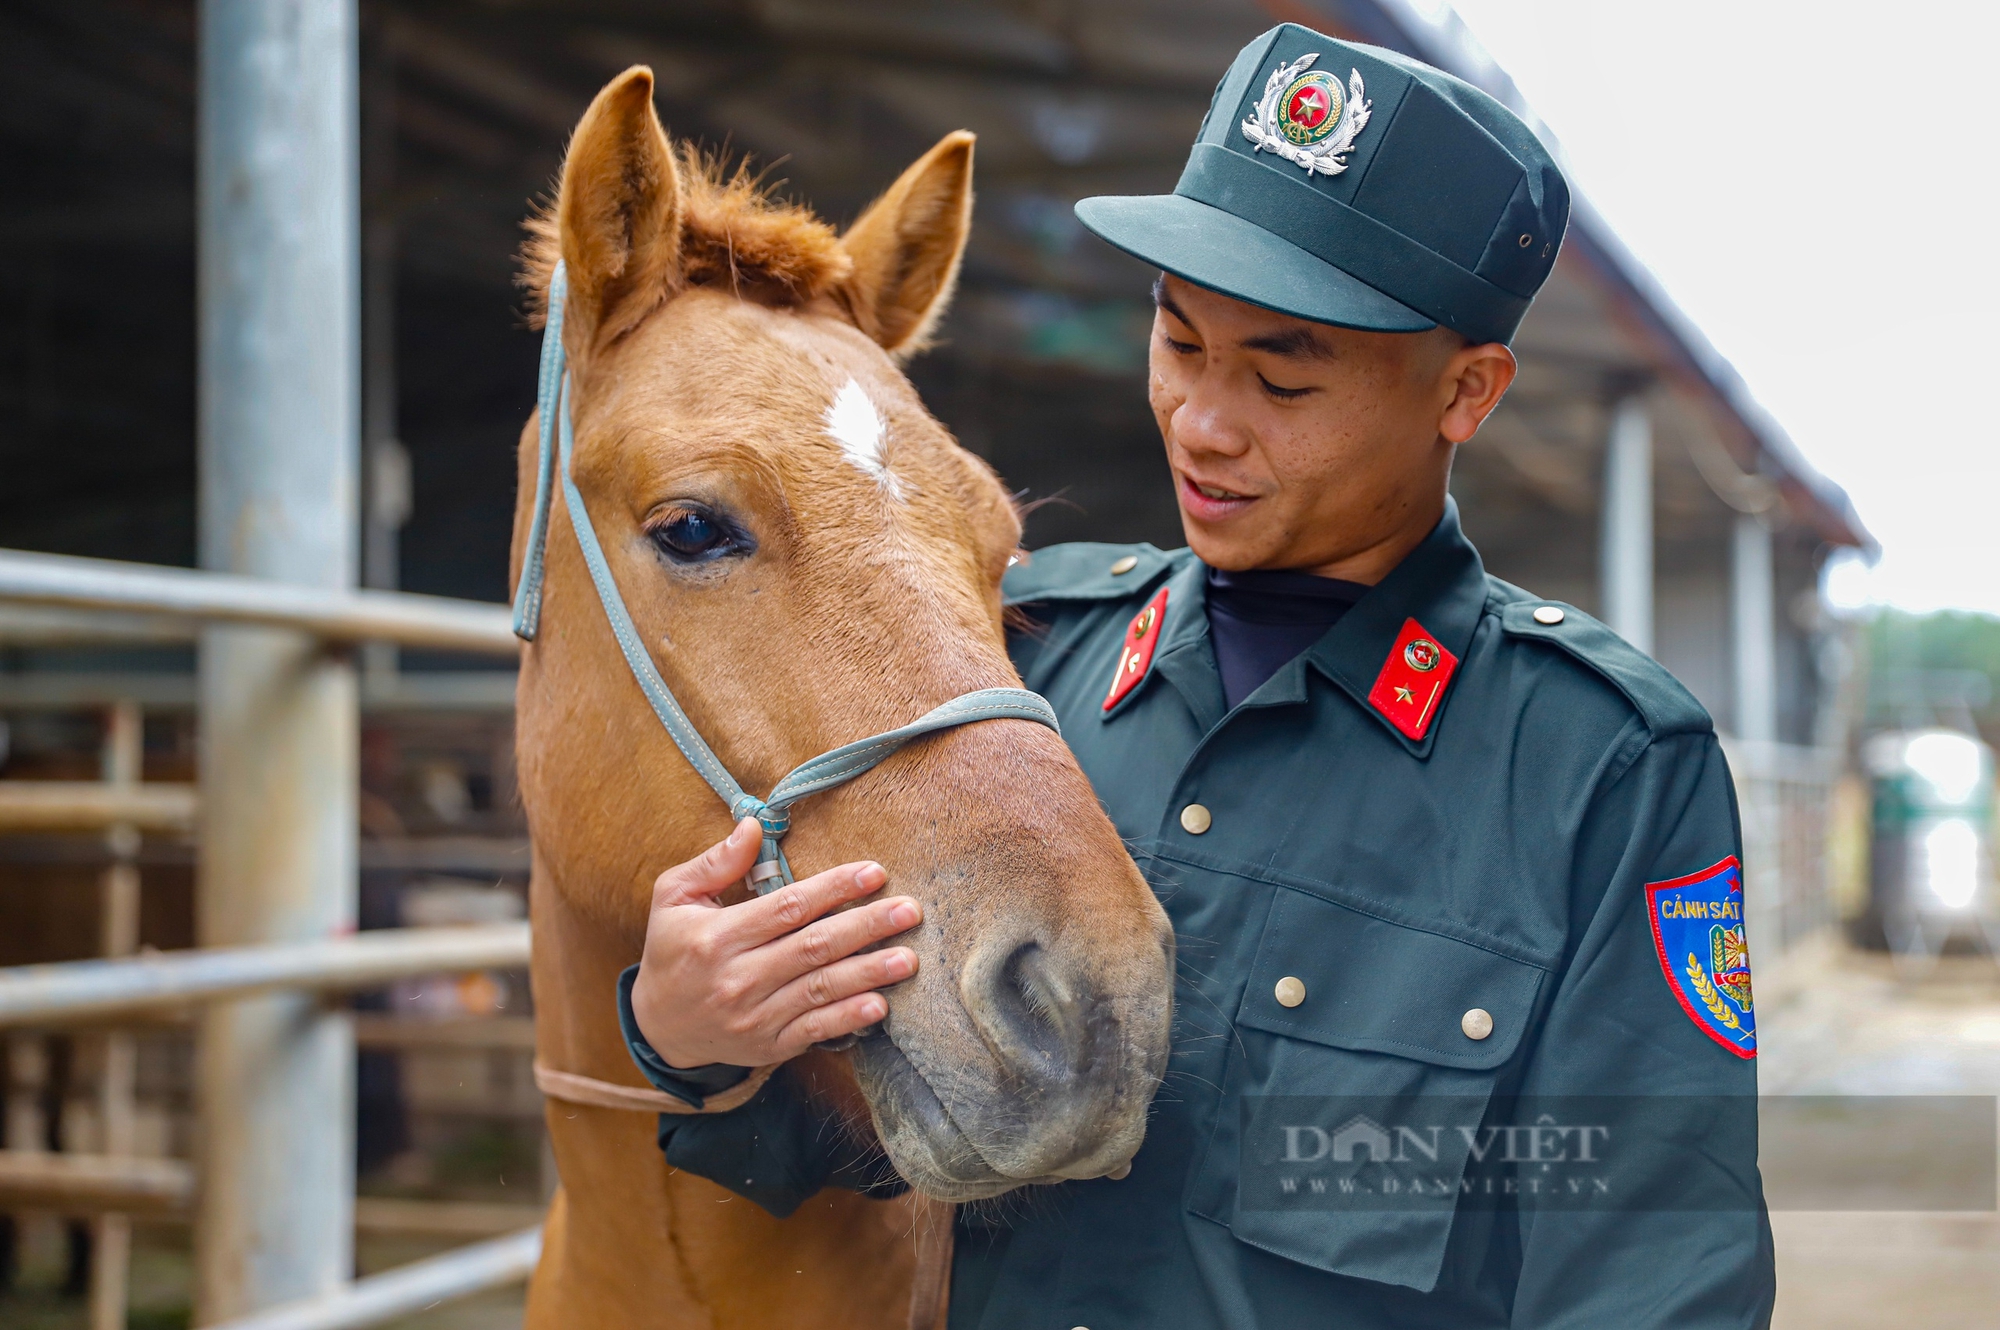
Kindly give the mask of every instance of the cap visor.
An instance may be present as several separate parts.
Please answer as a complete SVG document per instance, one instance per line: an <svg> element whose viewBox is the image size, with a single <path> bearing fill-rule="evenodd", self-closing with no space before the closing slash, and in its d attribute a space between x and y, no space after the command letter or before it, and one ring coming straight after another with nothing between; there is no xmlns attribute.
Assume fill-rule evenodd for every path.
<svg viewBox="0 0 2000 1330"><path fill-rule="evenodd" d="M1082 199L1076 206L1077 217L1089 230L1124 252L1198 285L1230 297L1310 321L1369 331L1416 332L1432 329L1436 323L1353 276L1259 226L1204 203L1178 195L1104 196Z"/></svg>

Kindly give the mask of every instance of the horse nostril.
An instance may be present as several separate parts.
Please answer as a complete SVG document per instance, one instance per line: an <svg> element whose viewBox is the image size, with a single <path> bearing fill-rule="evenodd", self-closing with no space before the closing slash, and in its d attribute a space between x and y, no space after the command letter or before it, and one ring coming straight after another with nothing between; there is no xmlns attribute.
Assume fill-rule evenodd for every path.
<svg viewBox="0 0 2000 1330"><path fill-rule="evenodd" d="M1064 1079L1079 1070L1084 1050L1084 1003L1073 982L1039 944L1031 941L1014 948L968 995L968 1008L998 1057L1017 1073L1042 1078Z"/></svg>

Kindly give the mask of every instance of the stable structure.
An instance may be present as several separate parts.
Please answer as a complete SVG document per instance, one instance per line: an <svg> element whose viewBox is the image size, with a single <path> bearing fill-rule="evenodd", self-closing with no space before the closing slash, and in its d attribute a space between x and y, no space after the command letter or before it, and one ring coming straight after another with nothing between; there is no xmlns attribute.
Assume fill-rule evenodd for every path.
<svg viewBox="0 0 2000 1330"><path fill-rule="evenodd" d="M369 714L411 717L499 750L512 694L504 600L517 433L533 403L536 348L511 281L521 218L554 176L567 135L595 89L628 63L650 63L673 132L762 163L828 217L851 217L912 157L957 127L980 134L978 220L953 313L912 373L932 410L1032 501L1027 541L1180 539L1143 383L1151 273L1084 234L1069 210L1078 196L1169 190L1227 56L1273 21L1290 20L1406 51L1465 77L1538 122L1448 8L1399 0L1067 0L1025 7L970 0L663 0L638 7L541 0L176 0L134 9L112 0L27 0L0 14L0 68L16 110L0 133L24 171L6 231L39 259L0 271L10 309L0 387L16 405L0 447L0 544L47 553L0 556L0 717L82 710L107 718L99 781L9 781L0 755L0 832L101 831L91 970L0 975L0 1024L55 1022L59 992L119 1020L166 1005L201 1009L197 1109L212 1141L195 1174L129 1158L130 1044L105 1043L101 1157L0 1155L0 1202L64 1202L94 1215L98 1325L122 1324L119 1214L195 1210L200 1323L292 1306L270 1325L362 1325L411 1296L521 1273L528 1237L364 1293L340 1293L351 1264L355 1056L350 1023L311 994L438 966L488 967L526 934L337 941L358 919L356 884L388 866L506 872L521 848L493 837L405 835L363 741ZM1832 550L1872 544L1851 510L1589 205L1585 179L1561 260L1516 341L1522 376L1452 477L1467 528L1494 573L1597 614L1680 676L1719 720L1739 780L1756 944L1766 957L1825 922L1823 832L1839 742L1837 657L1817 609L1817 569ZM126 958L139 944L140 838L165 832L199 842L187 938L211 954L180 968ZM162 711L199 715L200 786L141 782L135 734ZM438 807L467 800L446 772Z"/></svg>
<svg viewBox="0 0 2000 1330"><path fill-rule="evenodd" d="M1480 85L1533 120L1533 112L1446 7L1391 0L1104 0L1020 8L972 0L719 0L581 9L554 1L386 3L364 10L356 84L359 130L329 150L356 191L348 296L322 312L361 310L344 466L357 519L367 583L501 600L514 474L501 460L532 404L534 351L511 279L521 218L555 175L565 137L596 87L627 63L653 66L663 115L673 132L754 161L829 217L851 217L912 156L955 127L979 132L980 207L958 299L935 349L912 367L932 409L1031 500L1030 544L1075 538L1179 540L1142 383L1150 273L1082 232L1069 211L1078 196L1170 189L1226 56L1278 18L1415 53ZM1600 615L1675 670L1732 734L1753 742L1818 743L1824 679L1814 653L1816 569L1831 549L1871 545L1843 494L1815 470L1590 206L1586 179L1560 264L1518 337L1522 377L1483 434L1462 452L1455 480L1468 528L1496 573ZM188 33L163 16L114 21L108 0L83 0L1 20L0 66L16 86L72 104L108 80L126 85L25 149L46 159L56 199L21 223L60 247L89 236L97 273L58 263L68 300L121 307L146 330L61 325L13 371L33 410L0 447L10 475L34 478L0 496L0 528L25 547L163 562L195 561L192 418L170 391L197 357L176 331L189 291L172 274L193 255L180 219L194 212L193 100L162 68L195 69ZM108 389L122 418L148 421L143 441L75 405L106 395L65 376L114 354L140 371ZM55 299L46 274L10 274L27 320ZM130 461L106 476L105 451ZM107 196L106 174L133 184Z"/></svg>
<svg viewBox="0 0 2000 1330"><path fill-rule="evenodd" d="M0 1027L127 1019L192 1005L198 1022L195 1108L204 1142L193 1167L130 1159L131 1038L109 1034L101 1083L104 1154L43 1156L16 1147L0 1159L0 1181L33 1202L100 1211L93 1246L92 1323L124 1326L129 1211L194 1205L195 1317L199 1325L332 1327L370 1324L532 1269L537 1231L352 1286L354 1038L347 1016L320 995L436 971L526 964L526 925L348 935L356 921L358 689L343 639L431 642L511 656L518 649L503 609L352 592L358 570L359 240L356 97L358 24L354 0L208 0L200 9L198 228L200 560L206 575L17 554L0 561L0 601L85 611L168 616L199 628L200 791L147 789L139 779L140 710L129 702L114 710L101 792L80 800L52 787L0 792L0 806L31 825L95 824L131 844L144 826L192 820L200 836L196 952L137 957L138 872L117 861L104 876L105 959L0 971Z"/></svg>

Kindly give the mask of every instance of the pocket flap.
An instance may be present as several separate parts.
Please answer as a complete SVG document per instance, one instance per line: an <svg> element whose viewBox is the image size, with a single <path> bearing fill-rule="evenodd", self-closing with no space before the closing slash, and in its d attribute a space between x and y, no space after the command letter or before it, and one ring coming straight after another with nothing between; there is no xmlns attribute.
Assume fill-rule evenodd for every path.
<svg viewBox="0 0 2000 1330"><path fill-rule="evenodd" d="M1502 1065L1518 1047L1546 972L1540 967L1443 934L1390 922L1293 889L1279 889L1276 895L1237 1020L1241 1026L1340 1048L1389 1054L1454 1068L1489 1069Z"/></svg>

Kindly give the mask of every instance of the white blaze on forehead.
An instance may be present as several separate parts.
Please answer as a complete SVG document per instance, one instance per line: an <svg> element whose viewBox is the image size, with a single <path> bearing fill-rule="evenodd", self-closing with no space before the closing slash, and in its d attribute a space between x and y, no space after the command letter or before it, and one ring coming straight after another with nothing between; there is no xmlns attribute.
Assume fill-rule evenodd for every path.
<svg viewBox="0 0 2000 1330"><path fill-rule="evenodd" d="M830 437L839 444L846 460L860 471L876 480L891 498L900 499L904 496L901 482L888 468L883 458L886 423L872 400L851 375L825 412L825 428Z"/></svg>

